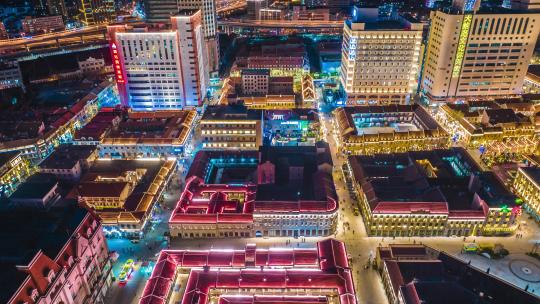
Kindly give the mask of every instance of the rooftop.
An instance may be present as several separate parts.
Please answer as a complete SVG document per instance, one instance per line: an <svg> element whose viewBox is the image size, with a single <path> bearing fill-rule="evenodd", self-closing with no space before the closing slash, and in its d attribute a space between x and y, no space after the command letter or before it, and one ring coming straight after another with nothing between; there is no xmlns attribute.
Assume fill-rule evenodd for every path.
<svg viewBox="0 0 540 304"><path fill-rule="evenodd" d="M44 173L35 173L27 178L17 189L17 191L12 194L9 198L32 199L40 199L53 188L58 184L58 178L54 174Z"/></svg>
<svg viewBox="0 0 540 304"><path fill-rule="evenodd" d="M304 120L318 122L318 112L312 109L298 108L282 110L264 110L264 119L270 121L278 120L282 121L297 120Z"/></svg>
<svg viewBox="0 0 540 304"><path fill-rule="evenodd" d="M7 303L9 299L22 284L28 275L16 269L17 265L27 265L40 250L54 260L68 242L88 213L85 209L76 206L76 201L69 206L60 208L53 208L47 211L38 209L9 209L0 211L0 245L0 265L2 269L2 275L0 275L0 302Z"/></svg>
<svg viewBox="0 0 540 304"><path fill-rule="evenodd" d="M437 135L435 134L444 133L443 128L438 124L422 106L416 104L414 105L381 105L375 106L345 107L336 109L334 113L338 124L338 132L343 136L375 136L386 133L389 134L415 134L420 133Z"/></svg>
<svg viewBox="0 0 540 304"><path fill-rule="evenodd" d="M71 169L81 160L85 160L89 158L96 149L96 146L90 145L59 145L56 149L47 159L40 163L40 168L47 169Z"/></svg>
<svg viewBox="0 0 540 304"><path fill-rule="evenodd" d="M523 172L526 175L538 185L540 185L540 168L538 167L520 167L519 170Z"/></svg>
<svg viewBox="0 0 540 304"><path fill-rule="evenodd" d="M21 152L15 151L13 152L0 153L0 168L1 168L19 155L21 154Z"/></svg>
<svg viewBox="0 0 540 304"><path fill-rule="evenodd" d="M446 150L421 151L404 153L384 154L369 156L350 156L349 161L355 180L361 184L362 189L366 195L373 213L400 212L411 212L420 211L434 213L445 213L457 211L470 211L474 213L484 214L483 204L488 207L514 206L515 196L510 193L492 172L483 172L463 148L454 148ZM475 193L481 198L481 204L474 204Z"/></svg>
<svg viewBox="0 0 540 304"><path fill-rule="evenodd" d="M89 170L81 179L80 186L75 186L70 194L70 198L77 198L84 195L117 195L127 186L122 182L118 183L114 181L106 181L95 183L97 178L107 176L115 178L129 171L138 171L143 175L131 191L121 209L104 209L95 212L102 219L105 224L115 223L125 215L135 221L141 220L146 213L150 211L157 197L156 196L161 188L165 186L165 182L168 178L175 166L175 161L171 160L164 161L122 160L98 160L92 164Z"/></svg>
<svg viewBox="0 0 540 304"><path fill-rule="evenodd" d="M103 144L112 145L147 144L176 144L180 145L184 144L191 130L197 112L193 110L182 110L180 111L127 112L123 115L122 119L118 125L113 127L110 132L106 135L102 142Z"/></svg>
<svg viewBox="0 0 540 304"><path fill-rule="evenodd" d="M252 110L242 105L229 105L225 106L209 106L207 107L201 120L203 121L222 120L260 120L262 117L262 111L258 110Z"/></svg>
<svg viewBox="0 0 540 304"><path fill-rule="evenodd" d="M270 74L270 70L268 69L242 69L242 75L260 75L269 76Z"/></svg>
<svg viewBox="0 0 540 304"><path fill-rule="evenodd" d="M241 289L272 289L278 292L288 289L306 289L306 295L294 297L294 301L289 303L320 303L320 290L336 290L339 303L344 304L352 304L357 303L352 276L347 259L347 255L344 243L331 239L318 242L316 248L274 249L260 249L253 245L247 245L245 250L221 250L217 249L202 251L165 250L161 252L151 277L147 282L139 304L158 304L165 303L165 299L173 285L173 279L179 268L190 269L181 302L183 304L198 302L204 303L209 300L207 294L211 288L227 288L238 289L239 293L235 293L234 303L247 303L242 300L253 300L252 294L242 292ZM261 303L283 303L287 296L259 296L259 301L266 297L271 302L257 302ZM230 303L227 295L220 295L217 303ZM267 266L288 267L285 269L273 269ZM309 294L312 289L316 290L313 295Z"/></svg>
<svg viewBox="0 0 540 304"><path fill-rule="evenodd" d="M388 249L379 247L379 253L388 272L390 283L396 296L400 293L405 304L416 304L425 303L442 304L451 303L480 304L527 303L536 303L540 300L532 294L527 292L467 263L443 252L438 252L425 246L425 251L433 251L433 256L417 257L396 257L388 256L381 254ZM412 249L417 250L419 245L409 245ZM408 247L408 245L401 245L402 249Z"/></svg>
<svg viewBox="0 0 540 304"><path fill-rule="evenodd" d="M203 150L198 152L188 173L186 186L169 222L193 222L216 223L231 221L253 222L253 213L296 212L334 212L337 208L337 198L331 174L318 166L327 163L332 166L328 145L318 142L316 146L275 147L261 146L259 152L221 151L207 151ZM235 175L234 171L244 175L243 179L223 181L223 175ZM231 193L235 194L233 199L228 199ZM221 176L216 180L215 175ZM294 174L289 173L294 170Z"/></svg>

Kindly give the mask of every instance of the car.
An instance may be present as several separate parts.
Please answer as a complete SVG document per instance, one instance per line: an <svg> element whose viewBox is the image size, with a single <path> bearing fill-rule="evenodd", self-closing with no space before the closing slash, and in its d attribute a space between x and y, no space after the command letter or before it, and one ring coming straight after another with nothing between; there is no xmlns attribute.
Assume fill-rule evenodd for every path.
<svg viewBox="0 0 540 304"><path fill-rule="evenodd" d="M132 259L128 259L124 264L118 277L119 281L119 284L123 285L126 284L130 277L133 272L133 266L134 262Z"/></svg>

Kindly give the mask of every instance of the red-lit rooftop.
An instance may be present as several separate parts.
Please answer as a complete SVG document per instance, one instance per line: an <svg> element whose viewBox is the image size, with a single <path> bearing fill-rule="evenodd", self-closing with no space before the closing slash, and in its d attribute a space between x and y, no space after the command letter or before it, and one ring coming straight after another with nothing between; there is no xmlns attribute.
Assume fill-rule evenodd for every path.
<svg viewBox="0 0 540 304"><path fill-rule="evenodd" d="M286 201L274 200L276 201L257 201L256 197L258 186L253 184L238 185L216 184L205 184L201 178L192 175L186 182L186 186L168 223L204 223L208 224L217 223L253 223L253 213L286 213L290 212L297 213L301 212L312 213L330 213L337 210L337 203L335 199L330 197L323 201L310 200Z"/></svg>
<svg viewBox="0 0 540 304"><path fill-rule="evenodd" d="M338 240L329 239L318 243L316 248L304 249L297 248L269 249L258 249L253 245L249 245L243 250L165 250L161 252L151 277L147 282L139 304L156 304L167 303L174 283L177 268L191 268L181 303L208 303L208 293L213 289L225 290L219 297L219 303L326 303L326 296L335 296L344 304L357 303L350 269L344 244ZM314 290L313 296L308 292L301 296L287 294L286 291L291 289ZM276 296L266 296L259 293L260 289L275 289L282 295ZM249 289L249 292L239 292L243 290ZM234 295L228 292L233 291Z"/></svg>

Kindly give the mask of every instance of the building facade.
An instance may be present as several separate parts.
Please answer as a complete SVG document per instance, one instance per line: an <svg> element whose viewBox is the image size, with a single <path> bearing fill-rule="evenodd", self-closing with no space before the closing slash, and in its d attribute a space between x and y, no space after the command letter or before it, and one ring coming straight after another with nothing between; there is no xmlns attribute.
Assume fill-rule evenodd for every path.
<svg viewBox="0 0 540 304"><path fill-rule="evenodd" d="M442 102L486 98L515 96L521 93L524 80L527 70L540 30L540 24L534 21L540 17L537 13L526 11L501 10L485 11L481 9L477 12L452 9L447 11L433 11L430 18L431 22L429 38L425 58L421 89L424 96L431 102Z"/></svg>
<svg viewBox="0 0 540 304"><path fill-rule="evenodd" d="M536 167L526 167L524 168L519 168L515 179L513 183L513 189L517 195L521 198L524 204L524 208L530 215L534 217L536 221L540 221L540 169Z"/></svg>
<svg viewBox="0 0 540 304"><path fill-rule="evenodd" d="M2 153L0 155L0 195L7 196L13 193L20 184L29 176L30 176L33 170L32 169L29 161L22 157L22 153L18 151Z"/></svg>
<svg viewBox="0 0 540 304"><path fill-rule="evenodd" d="M502 154L514 154L518 156L523 155L536 153L538 149L537 127L532 114L528 110L521 113L507 104L490 101L471 101L466 103L458 104L445 104L440 107L438 112L435 117L452 135L453 140L461 143L465 146L474 149L481 149L483 158L495 158ZM521 104L527 106L532 106L532 103L525 102Z"/></svg>
<svg viewBox="0 0 540 304"><path fill-rule="evenodd" d="M77 0L79 11L79 20L86 26L105 24L113 22L116 20L116 16L115 5L114 0Z"/></svg>
<svg viewBox="0 0 540 304"><path fill-rule="evenodd" d="M240 105L235 105L231 106L208 106L199 124L201 142L203 149L224 149L247 150L256 150L262 143L262 111L258 110L252 110Z"/></svg>
<svg viewBox="0 0 540 304"><path fill-rule="evenodd" d="M360 105L398 103L404 104L409 101L410 94L416 90L422 37L422 24L415 21L407 20L401 17L397 17L390 19L382 19L378 17L378 8L371 9L355 7L355 18L345 22L343 34L341 73L341 85L347 96L347 105Z"/></svg>
<svg viewBox="0 0 540 304"><path fill-rule="evenodd" d="M205 47L202 27L201 10L183 10L171 18L172 28L168 30L160 30L144 26L142 28L125 25L107 27L112 39L111 44L111 51L114 62L115 72L120 96L123 104L130 105L133 110L169 110L200 106L205 98L209 78L207 53Z"/></svg>
<svg viewBox="0 0 540 304"><path fill-rule="evenodd" d="M84 73L82 74L97 74L101 72L105 67L105 60L102 58L96 58L90 57L86 59L78 62L79 69Z"/></svg>
<svg viewBox="0 0 540 304"><path fill-rule="evenodd" d="M387 155L363 156L351 156L348 161L352 174L354 186L358 194L360 210L366 224L368 235L387 237L398 236L439 236L510 235L517 229L521 208L516 202L516 197L508 191L492 172L483 172L463 148L454 148L449 150L420 151Z"/></svg>
<svg viewBox="0 0 540 304"><path fill-rule="evenodd" d="M182 238L266 237L316 237L331 235L336 230L338 204L331 173L332 163L328 145L323 143L317 145L300 147L262 147L258 151L202 151L197 154L189 171L185 189L169 221L171 236Z"/></svg>
<svg viewBox="0 0 540 304"><path fill-rule="evenodd" d="M10 258L11 262L4 266L2 275L10 278L16 283L9 286L16 286L14 290L5 286L2 294L9 295L1 300L8 304L25 303L100 303L105 302L105 295L112 282L112 269L107 246L101 225L90 212L80 208L69 207L64 211L30 212L26 211L23 218L21 212L10 214L11 218L16 216L25 223L13 227L11 236L23 233L28 233L28 237L58 241L58 245L39 241L36 248L30 248L19 240L9 246L18 246L17 250L33 251L32 256L28 260L18 255L15 260L6 252L2 254L2 259ZM29 224L33 221L50 224L41 226ZM28 227L19 227L23 225Z"/></svg>
<svg viewBox="0 0 540 304"><path fill-rule="evenodd" d="M438 124L422 106L416 104L411 106L406 105L370 106L337 108L334 112L335 124L339 141L339 149L346 153L357 155L363 154L368 155L379 153L389 153L447 148L450 142L448 133Z"/></svg>
<svg viewBox="0 0 540 304"><path fill-rule="evenodd" d="M25 87L23 81L22 74L18 62L8 62L0 65L0 90L15 87L22 87L24 91Z"/></svg>
<svg viewBox="0 0 540 304"><path fill-rule="evenodd" d="M21 21L23 30L26 34L45 33L56 31L64 30L65 28L62 17L62 15L53 15L55 16L37 17L32 17L28 16Z"/></svg>
<svg viewBox="0 0 540 304"><path fill-rule="evenodd" d="M242 88L242 93L247 96L254 95L267 95L269 91L269 84L270 74L269 70L259 69L244 69L241 74Z"/></svg>

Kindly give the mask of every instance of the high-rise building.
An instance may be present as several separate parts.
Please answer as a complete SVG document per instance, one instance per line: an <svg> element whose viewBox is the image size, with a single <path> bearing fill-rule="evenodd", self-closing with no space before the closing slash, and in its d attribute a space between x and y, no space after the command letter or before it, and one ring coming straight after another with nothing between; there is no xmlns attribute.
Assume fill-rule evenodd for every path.
<svg viewBox="0 0 540 304"><path fill-rule="evenodd" d="M345 21L342 50L341 81L342 86L347 96L347 105L360 105L394 103L406 103L417 85L417 78L422 35L422 24L396 15L389 18L380 18L377 8L356 8L353 12L353 19Z"/></svg>
<svg viewBox="0 0 540 304"><path fill-rule="evenodd" d="M540 31L539 14L527 11L509 10L501 8L493 9L481 9L475 11L474 6L464 7L454 7L452 9L432 12L429 38L424 63L423 77L421 84L422 93L432 102L440 102L482 98L499 96L504 97L520 94L529 63Z"/></svg>
<svg viewBox="0 0 540 304"><path fill-rule="evenodd" d="M146 19L147 22L152 23L166 23L170 22L170 17L174 15L178 10L177 0L144 0L144 4Z"/></svg>
<svg viewBox="0 0 540 304"><path fill-rule="evenodd" d="M255 20L259 20L260 18L260 10L264 8L268 7L268 1L266 0L247 0L247 15L248 19Z"/></svg>
<svg viewBox="0 0 540 304"><path fill-rule="evenodd" d="M199 9L202 11L204 36L206 38L214 38L216 35L216 29L217 25L216 20L216 15L215 0L177 0L179 9Z"/></svg>
<svg viewBox="0 0 540 304"><path fill-rule="evenodd" d="M145 11L146 15L146 21L150 23L168 23L171 21L170 17L175 15L179 10L192 9L201 9L203 17L204 35L205 38L213 38L216 34L216 11L215 0L144 0Z"/></svg>
<svg viewBox="0 0 540 304"><path fill-rule="evenodd" d="M66 16L67 12L66 10L66 6L64 0L47 0L47 6L49 14L50 15L57 15Z"/></svg>
<svg viewBox="0 0 540 304"><path fill-rule="evenodd" d="M144 0L146 19L148 23L168 23L172 20L170 17L176 14L179 10L195 10L200 9L202 13L203 31L205 39L205 46L208 57L209 67L212 72L218 70L219 60L218 42L216 38L216 30L217 26L216 15L216 5L215 0Z"/></svg>
<svg viewBox="0 0 540 304"><path fill-rule="evenodd" d="M180 10L177 15L171 17L171 27L165 30L144 26L117 25L109 26L108 31L111 38L111 50L115 72L122 103L130 106L135 110L180 109L186 106L197 106L201 105L206 93L208 81L208 61L205 47L202 20L202 14L200 10Z"/></svg>
<svg viewBox="0 0 540 304"><path fill-rule="evenodd" d="M116 19L116 15L114 3L114 0L78 0L79 12L79 18L82 23L87 26L90 25L103 24L107 23L112 22Z"/></svg>

